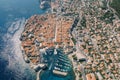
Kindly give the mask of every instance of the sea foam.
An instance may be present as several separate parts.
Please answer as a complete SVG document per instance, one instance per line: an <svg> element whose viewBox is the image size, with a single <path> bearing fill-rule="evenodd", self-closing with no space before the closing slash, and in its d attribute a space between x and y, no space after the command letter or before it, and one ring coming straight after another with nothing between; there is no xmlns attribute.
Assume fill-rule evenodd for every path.
<svg viewBox="0 0 120 80"><path fill-rule="evenodd" d="M3 53L1 54L4 59L8 61L8 66L7 64L6 70L8 70L12 71L13 74L14 72L14 79L17 80L25 80L23 79L28 80L35 80L35 72L30 68L28 64L26 64L23 58L22 53L20 47L21 41L19 39L23 30L24 30L24 26L26 21L23 17L22 19L17 20L11 24L11 25L8 29L7 33L3 36L3 40L4 40L6 44L4 45L6 45L4 49L5 50L1 52Z"/></svg>

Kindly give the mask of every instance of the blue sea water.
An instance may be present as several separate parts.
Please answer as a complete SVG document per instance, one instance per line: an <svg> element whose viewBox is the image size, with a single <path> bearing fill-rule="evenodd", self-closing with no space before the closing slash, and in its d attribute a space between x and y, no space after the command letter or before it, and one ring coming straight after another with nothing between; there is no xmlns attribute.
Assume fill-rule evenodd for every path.
<svg viewBox="0 0 120 80"><path fill-rule="evenodd" d="M43 60L45 60L45 64L49 65L48 66L48 69L42 72L41 71L40 80L75 80L75 76L72 68L72 64L68 57L67 58L67 54L66 56L63 51L60 49L56 49L57 54L53 54L55 53L54 49L51 48L51 49L46 50L46 54L43 54ZM55 67L61 69L59 71L66 72L69 74L66 76L64 76L53 74L53 70L55 70Z"/></svg>
<svg viewBox="0 0 120 80"><path fill-rule="evenodd" d="M8 24L5 23L9 23L17 18L23 18L21 17L28 18L32 15L35 14L40 14L44 13L44 10L40 10L39 5L39 0L0 0L0 27L1 27L5 26L4 27Z"/></svg>
<svg viewBox="0 0 120 80"><path fill-rule="evenodd" d="M33 15L36 14L43 14L47 11L39 9L39 0L0 0L0 80L36 80L36 73L30 68L28 64L25 63L22 57L21 51L19 47L20 47L20 40L19 42L20 33L23 31L26 20L27 19ZM40 76L41 78L41 80L74 80L73 72L70 72L71 74L65 78L55 76L47 71ZM47 78L44 78L45 77Z"/></svg>
<svg viewBox="0 0 120 80"><path fill-rule="evenodd" d="M35 14L44 14L45 12L45 10L41 10L39 7L39 0L0 0L0 80L35 80L36 78L36 73L30 68L28 64L26 64L22 58L22 54L21 53L18 45L20 44L19 40L19 36L23 29L24 24L26 20L27 19L31 16Z"/></svg>

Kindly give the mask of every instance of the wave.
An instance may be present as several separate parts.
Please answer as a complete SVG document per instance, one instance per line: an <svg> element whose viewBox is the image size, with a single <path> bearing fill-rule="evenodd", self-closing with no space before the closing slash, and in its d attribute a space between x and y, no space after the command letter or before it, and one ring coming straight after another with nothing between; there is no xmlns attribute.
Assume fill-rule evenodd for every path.
<svg viewBox="0 0 120 80"><path fill-rule="evenodd" d="M35 80L36 73L30 68L28 64L25 63L23 58L22 53L20 49L20 45L21 43L19 39L21 34L24 29L24 26L26 21L23 17L22 19L17 19L19 20L14 21L8 29L7 33L3 36L3 39L5 43L5 47L3 51L2 51L0 55L3 60L5 60L5 62L3 61L2 60L2 64L6 62L7 62L7 63L4 67L4 72L0 75L4 74L6 75L3 75L2 80ZM6 79L7 78L3 79L3 77L7 77L5 76L9 77Z"/></svg>

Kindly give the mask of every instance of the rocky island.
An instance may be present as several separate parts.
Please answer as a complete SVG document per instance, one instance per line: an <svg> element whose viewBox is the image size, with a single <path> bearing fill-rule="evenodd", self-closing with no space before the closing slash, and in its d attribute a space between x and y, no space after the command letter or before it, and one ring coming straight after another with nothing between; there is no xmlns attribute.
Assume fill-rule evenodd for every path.
<svg viewBox="0 0 120 80"><path fill-rule="evenodd" d="M47 5L49 2L50 6L50 12L43 15L35 15L28 19L27 23L25 25L24 31L22 32L20 40L21 40L21 49L23 53L24 60L37 72L42 74L41 75L40 80L44 80L41 76L46 76L47 80L58 80L53 78L53 74L60 77L64 77L65 78L60 80L119 80L120 76L120 62L119 64L120 58L120 54L119 56L120 48L120 20L109 5L112 1L110 0L58 0L52 1L52 0L48 2L47 1ZM45 74L52 74L52 79L48 77ZM42 7L45 2L43 3L42 1ZM43 71L41 73L41 70L45 70ZM74 76L75 73L75 78Z"/></svg>

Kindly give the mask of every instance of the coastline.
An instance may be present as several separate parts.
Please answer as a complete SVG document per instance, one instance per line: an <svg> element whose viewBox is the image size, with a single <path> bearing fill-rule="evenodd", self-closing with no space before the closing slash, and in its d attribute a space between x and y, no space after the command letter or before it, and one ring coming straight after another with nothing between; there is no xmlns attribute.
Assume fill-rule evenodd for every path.
<svg viewBox="0 0 120 80"><path fill-rule="evenodd" d="M6 27L0 26L3 32L1 32L0 36L4 39L0 41L1 41L0 50L1 50L0 57L0 75L1 73L0 79L7 80L9 79L14 80L38 80L42 79L53 80L91 80L116 80L120 78L120 54L119 56L120 50L120 21L113 8L110 7L110 0L101 0L103 1L97 0L51 0L51 7L48 9L43 8L41 11L37 11L40 6L37 4L32 3L33 0L29 3L35 4L28 7L27 0L25 1L26 7L22 6L24 9L21 8L21 6L17 5L20 9L17 11L23 11L23 12L16 14L17 12L16 10L12 13L13 10L10 11L11 14L5 17L3 14L3 19L9 18L6 23ZM46 13L44 14L40 14L45 12L42 10L47 10ZM39 7L34 9L35 5ZM45 2L41 4L45 6ZM20 18L22 15L25 18ZM17 7L14 4L15 9ZM27 11L27 8L31 9ZM16 15L13 16L14 12ZM4 19L2 25L4 24ZM28 18L27 20L23 19ZM28 17L31 15L29 19ZM4 14L7 15L7 13ZM44 0L43 1L48 1ZM22 2L24 1L19 1Z"/></svg>
<svg viewBox="0 0 120 80"><path fill-rule="evenodd" d="M55 1L56 5L51 5L50 11L51 12L44 15L39 16L41 15L32 16L29 20L26 26L25 25L26 29L22 34L22 45L26 55L26 56L31 60L29 61L35 65L39 64L43 61L44 62L48 61L39 56L42 56L41 52L39 52L39 51L44 49L45 55L52 55L48 57L52 57L59 53L55 53L53 56L49 49L50 48L55 48L52 50L50 49L52 51L54 52L54 49L62 48L62 49L69 57L69 58L72 62L74 72L77 80L79 79L88 80L91 75L91 79L95 80L100 76L95 72L100 71L101 73L99 74L104 74L105 72L103 73L101 72L102 68L110 71L110 70L105 68L107 68L107 66L106 62L110 62L108 61L104 62L104 58L102 53L101 48L98 44L100 44L99 42L100 38L102 42L102 37L107 41L106 36L112 34L108 31L108 35L104 36L101 32L107 29L102 28L104 29L100 28L104 26L110 27L110 31L112 28L113 21L115 18L113 13L109 11L109 2L105 1L105 3L100 1L78 1L80 0L72 1L68 1L64 0L66 1ZM65 72L65 70L58 68L63 65L57 63L57 69L55 66L55 71L53 68L53 73L58 75L68 75L66 74L70 72ZM61 60L65 62L68 61L62 56ZM97 64L100 63L101 68L97 68ZM51 64L55 63L54 60L50 62ZM89 9L90 5L92 9L93 7L93 10ZM104 15L99 14L98 12L102 13ZM95 11L94 10L94 6L96 6ZM112 74L112 78L116 78L113 76ZM110 35L110 40L112 40L111 37ZM103 8L106 6L108 8ZM114 16L112 17L112 19L110 15ZM95 30L99 31L97 32L97 34ZM100 60L102 62L97 62ZM100 29L102 30L100 32L99 28ZM103 9L107 9L106 11ZM109 14L109 16L105 15ZM95 64L91 64L94 62ZM119 76L117 75L115 74L115 76ZM105 42L108 43L110 43L109 42ZM99 46L100 50L98 48ZM91 58L94 57L94 59ZM99 8L98 10L96 9ZM92 14L97 14L95 15ZM47 52L48 49L48 54ZM100 59L97 58L102 58ZM110 64L109 67L111 66Z"/></svg>
<svg viewBox="0 0 120 80"><path fill-rule="evenodd" d="M30 68L28 64L27 65L23 59L22 53L20 47L21 43L19 39L19 36L20 38L22 32L24 28L24 25L26 21L24 18L20 19L19 19L14 22L13 23L9 28L7 33L3 36L3 39L6 39L3 41L5 41L7 46L5 48L3 51L1 56L7 61L3 64L7 64L5 68L5 70L4 75L6 71L6 73L10 73L5 75L7 76L12 75L8 78L11 79L12 79L12 78L21 80L25 77L28 77L26 78L30 79L30 76L34 78L32 79L35 79L35 75L34 71ZM27 76L25 75L30 74ZM3 78L5 79L4 76ZM9 50L9 54L8 52Z"/></svg>
<svg viewBox="0 0 120 80"><path fill-rule="evenodd" d="M47 15L50 15L50 16L55 14L55 17L56 19L55 20L60 20L59 22L61 23L62 20L61 19L62 19L62 16L56 16L56 14L58 14L58 13L54 13L53 11L52 13L47 13L40 16L43 16L43 17ZM30 19L28 19L27 23L25 25L24 31L26 31L26 28L28 28L26 26L29 25L29 22L31 22L32 19L34 21L37 17L40 17L38 15L35 15L30 18ZM65 21L64 24L66 24L65 22L69 22L69 21L66 21L70 19L71 22L70 22L70 25L68 25L68 27L71 27L72 24L71 23L73 23L72 19L70 19L69 16L67 20L67 17L65 17L65 18L63 17L63 20L66 19ZM36 65L37 63L34 63L30 61L29 65L33 66L32 65ZM72 41L67 41L67 42L70 42L70 45L74 45ZM22 46L22 51L25 53L25 51L24 51L24 47ZM28 60L30 60L27 58L26 54L24 57ZM71 51L67 50L68 52L65 51L68 54ZM55 37L55 41L57 41L58 38ZM62 45L59 46L59 47L62 47ZM39 79L38 76L37 76L37 79ZM37 72L38 74L37 75L39 74L39 72ZM31 31L32 31L32 28L31 28ZM38 54L35 54L35 55L38 55ZM48 17L48 19L50 18ZM58 25L59 23L57 23ZM56 28L56 30L58 29ZM68 36L69 34L67 34ZM24 44L21 44L24 45ZM41 18L42 19L42 17ZM59 18L61 18L59 19ZM30 27L28 26L28 27ZM70 37L72 37L70 36ZM52 10L51 10L52 11ZM52 18L51 18L52 19ZM54 18L53 18L54 19ZM31 19L31 20L30 19ZM44 23L44 22L43 22ZM51 23L50 23L51 24ZM56 23L55 23L56 24ZM26 25L27 24L27 25ZM63 25L64 26L64 25ZM69 29L69 28L68 28ZM67 30L66 30L67 31ZM56 33L57 34L57 33ZM23 35L24 35L24 34ZM20 38L21 39L21 38ZM23 38L22 38L23 39ZM72 43L71 42L72 42ZM29 44L29 43L28 43ZM58 45L57 45L58 46ZM26 56L26 57L25 56ZM39 59L39 58L38 58ZM25 60L25 59L24 59ZM29 62L29 61L28 61Z"/></svg>

